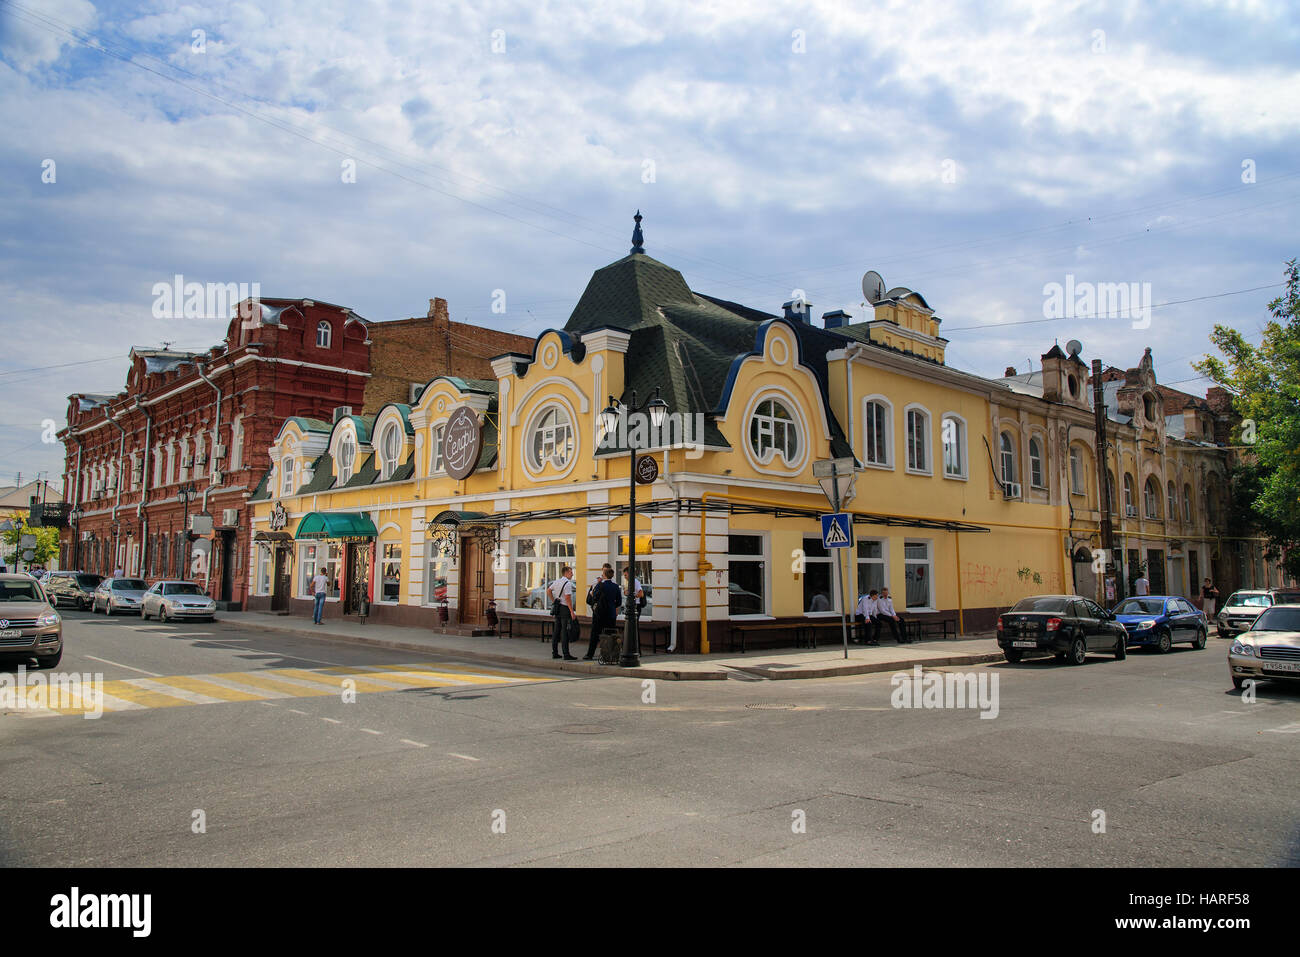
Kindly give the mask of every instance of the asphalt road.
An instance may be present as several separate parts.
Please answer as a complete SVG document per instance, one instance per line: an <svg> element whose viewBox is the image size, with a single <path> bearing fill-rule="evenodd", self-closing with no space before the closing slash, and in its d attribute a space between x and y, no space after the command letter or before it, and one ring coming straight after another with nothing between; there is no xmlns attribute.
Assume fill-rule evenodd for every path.
<svg viewBox="0 0 1300 957"><path fill-rule="evenodd" d="M1300 688L1261 684L1254 704L1230 690L1223 641L1162 656L1135 652L1123 663L1097 656L1080 668L1049 661L981 666L965 673L997 679L997 717L981 719L979 709L894 708L890 675L799 681L656 682L650 690L634 679L570 677L256 631L228 621L164 625L66 612L65 657L57 671L100 672L122 708L97 719L16 711L0 715L0 864L85 866L608 865L1272 866L1298 863ZM341 691L348 677L356 681L355 701Z"/></svg>

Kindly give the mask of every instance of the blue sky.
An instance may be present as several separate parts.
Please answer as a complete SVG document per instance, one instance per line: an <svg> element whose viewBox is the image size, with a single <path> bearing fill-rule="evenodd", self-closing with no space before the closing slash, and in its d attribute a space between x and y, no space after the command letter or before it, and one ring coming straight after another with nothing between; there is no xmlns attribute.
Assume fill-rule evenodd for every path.
<svg viewBox="0 0 1300 957"><path fill-rule="evenodd" d="M1286 3L699 3L285 3L93 3L88 0L0 0L0 244L0 486L43 470L60 480L62 448L39 441L42 420L64 421L68 393L121 390L130 345L202 348L219 341L225 321L152 317L152 286L179 273L192 282L260 282L263 294L343 303L373 321L425 314L429 297L447 297L453 318L530 334L563 324L593 270L627 253L633 211L643 210L647 252L676 267L697 290L772 311L803 289L819 313L841 307L862 316L860 278L867 269L922 293L944 321L951 365L988 376L1026 367L1057 340L1081 339L1085 358L1132 366L1150 345L1160 380L1203 393L1192 369L1216 321L1256 336L1276 289L1221 295L1281 281L1283 261L1299 255L1300 21ZM1042 320L1045 284L1149 282L1154 303L1199 299L1155 309L1145 330L1125 319ZM491 312L494 291L505 290L506 314ZM356 182L343 182L343 161L356 161Z"/></svg>

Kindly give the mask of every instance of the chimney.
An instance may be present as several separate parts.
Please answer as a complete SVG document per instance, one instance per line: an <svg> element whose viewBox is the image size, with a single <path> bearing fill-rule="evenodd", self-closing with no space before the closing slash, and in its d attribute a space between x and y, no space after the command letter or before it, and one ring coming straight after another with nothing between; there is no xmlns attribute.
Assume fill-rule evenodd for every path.
<svg viewBox="0 0 1300 957"><path fill-rule="evenodd" d="M793 322L810 325L810 320L812 304L802 299L793 299L783 304L785 318Z"/></svg>
<svg viewBox="0 0 1300 957"><path fill-rule="evenodd" d="M850 324L851 316L842 309L824 313L823 317L824 328L828 329L841 328Z"/></svg>
<svg viewBox="0 0 1300 957"><path fill-rule="evenodd" d="M1004 377L1010 377L1015 376L1017 372L1016 368L1012 366L1005 367Z"/></svg>
<svg viewBox="0 0 1300 957"><path fill-rule="evenodd" d="M448 304L445 299L438 297L429 300L429 307L427 318L431 318L436 320L449 321L449 316Z"/></svg>
<svg viewBox="0 0 1300 957"><path fill-rule="evenodd" d="M353 410L351 406L340 406L333 409L333 423L336 424L344 417L352 415Z"/></svg>

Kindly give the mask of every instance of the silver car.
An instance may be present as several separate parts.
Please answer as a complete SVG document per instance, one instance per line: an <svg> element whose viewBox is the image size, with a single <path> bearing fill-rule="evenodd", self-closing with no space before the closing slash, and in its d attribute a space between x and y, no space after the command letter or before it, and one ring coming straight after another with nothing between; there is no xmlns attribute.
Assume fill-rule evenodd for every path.
<svg viewBox="0 0 1300 957"><path fill-rule="evenodd" d="M40 668L54 668L60 663L63 649L61 617L50 603L46 594L38 582L24 574L0 574L0 656L23 659L35 658Z"/></svg>
<svg viewBox="0 0 1300 957"><path fill-rule="evenodd" d="M109 616L118 613L140 614L143 597L148 587L144 580L136 578L108 578L101 582L94 592L92 612L97 613L102 610Z"/></svg>
<svg viewBox="0 0 1300 957"><path fill-rule="evenodd" d="M1226 600L1216 616L1217 633L1220 638L1230 638L1235 635L1249 630L1260 613L1274 603L1268 590L1240 590L1235 592Z"/></svg>
<svg viewBox="0 0 1300 957"><path fill-rule="evenodd" d="M1287 605L1275 605L1263 611L1254 622L1252 628L1235 638L1229 650L1228 662L1231 679L1235 688L1241 689L1247 679L1300 680L1300 604Z"/></svg>
<svg viewBox="0 0 1300 957"><path fill-rule="evenodd" d="M144 593L141 609L142 619L147 620L155 616L161 621L194 619L215 620L215 603L197 583L177 580L164 580L156 583Z"/></svg>

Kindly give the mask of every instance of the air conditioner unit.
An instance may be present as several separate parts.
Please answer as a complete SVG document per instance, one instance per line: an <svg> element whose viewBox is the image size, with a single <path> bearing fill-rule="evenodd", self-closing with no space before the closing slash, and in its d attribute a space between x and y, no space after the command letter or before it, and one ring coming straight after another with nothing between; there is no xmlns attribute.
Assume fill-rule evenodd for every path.
<svg viewBox="0 0 1300 957"><path fill-rule="evenodd" d="M220 460L224 459L227 453L227 447L223 444L217 444L213 450L213 459Z"/></svg>
<svg viewBox="0 0 1300 957"><path fill-rule="evenodd" d="M1022 492L1020 483L1014 482L1003 482L1004 499L1020 499Z"/></svg>
<svg viewBox="0 0 1300 957"><path fill-rule="evenodd" d="M190 455L186 455L182 457L180 465L183 468L190 468L192 465L192 459Z"/></svg>
<svg viewBox="0 0 1300 957"><path fill-rule="evenodd" d="M222 510L222 521L221 523L223 527L232 527L237 525L238 519L238 509L229 508Z"/></svg>
<svg viewBox="0 0 1300 957"><path fill-rule="evenodd" d="M1125 505L1125 511L1126 517L1136 518L1138 514L1138 510L1136 506L1132 505Z"/></svg>
<svg viewBox="0 0 1300 957"><path fill-rule="evenodd" d="M224 479L224 475L221 471L217 471L212 474L212 483L215 485L221 485Z"/></svg>
<svg viewBox="0 0 1300 957"><path fill-rule="evenodd" d="M412 405L417 403L425 387L425 383L417 383L413 382L409 384L408 397L408 403Z"/></svg>

